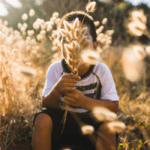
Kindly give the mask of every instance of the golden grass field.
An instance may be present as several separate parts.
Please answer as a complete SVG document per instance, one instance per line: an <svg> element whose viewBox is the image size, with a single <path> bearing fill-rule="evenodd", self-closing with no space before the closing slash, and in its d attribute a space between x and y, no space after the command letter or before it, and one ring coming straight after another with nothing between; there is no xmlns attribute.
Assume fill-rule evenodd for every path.
<svg viewBox="0 0 150 150"><path fill-rule="evenodd" d="M0 33L0 102L0 150L27 150L31 149L31 135L32 123L34 115L39 108L41 108L41 96L45 81L47 68L52 63L61 59L62 57L56 46L55 40L56 36L56 30L57 16L53 16L50 22L45 23L45 22L39 19L40 25L41 25L38 30L38 24L34 23L34 28L31 32L27 32L26 28L27 24L23 24L19 26L20 31L13 30L13 28L7 27L7 22L0 20L0 26L2 30ZM119 110L116 118L126 124L126 129L119 134L118 150L146 150L150 149L150 87L148 87L149 71L148 73L149 61L149 51L145 54L139 50L135 55L128 53L129 57L123 54L126 50L131 48L131 52L133 47L122 47L120 46L116 47L111 46L106 50L100 53L100 57L102 58L102 62L106 63L110 68L113 75L120 101L119 104ZM128 80L126 75L126 71L132 73ZM143 48L146 46L138 45L137 49ZM137 82L132 82L129 80L135 79L136 76ZM130 67L126 67L125 64L129 64ZM136 61L129 61L133 59ZM125 71L123 68L125 65ZM136 60L136 55L138 59Z"/></svg>

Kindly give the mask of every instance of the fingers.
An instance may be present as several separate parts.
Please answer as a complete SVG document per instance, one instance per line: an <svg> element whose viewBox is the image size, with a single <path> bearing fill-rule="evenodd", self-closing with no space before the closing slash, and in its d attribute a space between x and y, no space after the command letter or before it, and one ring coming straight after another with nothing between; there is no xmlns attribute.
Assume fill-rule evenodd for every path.
<svg viewBox="0 0 150 150"><path fill-rule="evenodd" d="M64 83L64 86L67 87L75 87L75 83Z"/></svg>
<svg viewBox="0 0 150 150"><path fill-rule="evenodd" d="M71 92L77 88L75 87L64 87L63 92L64 93Z"/></svg>
<svg viewBox="0 0 150 150"><path fill-rule="evenodd" d="M82 78L80 76L72 74L67 74L63 75L63 78L73 79L80 80Z"/></svg>
<svg viewBox="0 0 150 150"><path fill-rule="evenodd" d="M75 100L70 97L66 96L64 98L65 103L69 105L74 105L75 104Z"/></svg>

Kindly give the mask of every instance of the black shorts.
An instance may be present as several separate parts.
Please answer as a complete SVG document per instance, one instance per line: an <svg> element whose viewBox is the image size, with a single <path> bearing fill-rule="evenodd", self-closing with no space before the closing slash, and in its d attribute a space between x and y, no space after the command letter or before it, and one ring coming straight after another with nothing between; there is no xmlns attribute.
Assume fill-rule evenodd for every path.
<svg viewBox="0 0 150 150"><path fill-rule="evenodd" d="M65 111L65 110L49 108L43 108L37 112L34 118L33 122L33 126L34 126L35 118L36 118L38 114L43 113L47 114L51 117L53 122L52 137L52 141L56 141L55 142L61 137L64 137L64 135L69 135L70 138L72 134L75 137L77 137L77 141L80 137L83 137L83 135L81 131L81 125L78 124L80 123L77 123L76 119L74 119L73 115L68 111L66 120L65 127L61 136L62 126L63 128L62 119L64 115ZM87 113L75 113L76 117L77 115L78 120L80 120L82 121L82 123L89 125L92 125L94 127L95 131L97 131L99 127L103 122L97 121L94 117L90 112L85 112ZM81 123L80 121L79 122Z"/></svg>

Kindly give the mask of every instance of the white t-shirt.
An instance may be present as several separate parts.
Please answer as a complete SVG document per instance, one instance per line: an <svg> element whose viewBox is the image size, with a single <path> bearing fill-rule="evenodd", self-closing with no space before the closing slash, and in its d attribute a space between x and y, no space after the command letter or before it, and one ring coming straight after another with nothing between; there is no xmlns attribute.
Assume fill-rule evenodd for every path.
<svg viewBox="0 0 150 150"><path fill-rule="evenodd" d="M76 89L80 90L84 95L95 99L108 99L112 101L119 101L114 81L112 75L108 66L103 63L98 62L96 65L92 65L87 72L83 75L81 75L81 79L76 83ZM49 67L47 72L45 85L43 90L42 97L45 97L50 91L55 84L63 74L70 73L69 69L67 67L66 63L64 59L61 60L61 61L54 63ZM88 110L82 108L78 108L72 107L69 106L68 110L71 111L83 113L81 112L87 112ZM61 109L65 109L66 108L63 101L63 95L62 95L60 103L60 107Z"/></svg>

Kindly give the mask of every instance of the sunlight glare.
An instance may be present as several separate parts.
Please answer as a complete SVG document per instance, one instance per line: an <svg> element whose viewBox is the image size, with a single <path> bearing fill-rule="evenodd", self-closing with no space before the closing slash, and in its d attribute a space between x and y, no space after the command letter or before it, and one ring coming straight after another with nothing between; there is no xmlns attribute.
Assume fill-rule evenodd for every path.
<svg viewBox="0 0 150 150"><path fill-rule="evenodd" d="M11 5L16 8L21 8L22 6L22 4L18 1L20 0L4 0Z"/></svg>
<svg viewBox="0 0 150 150"><path fill-rule="evenodd" d="M0 16L5 16L9 13L8 12L5 6L1 3L0 4Z"/></svg>

